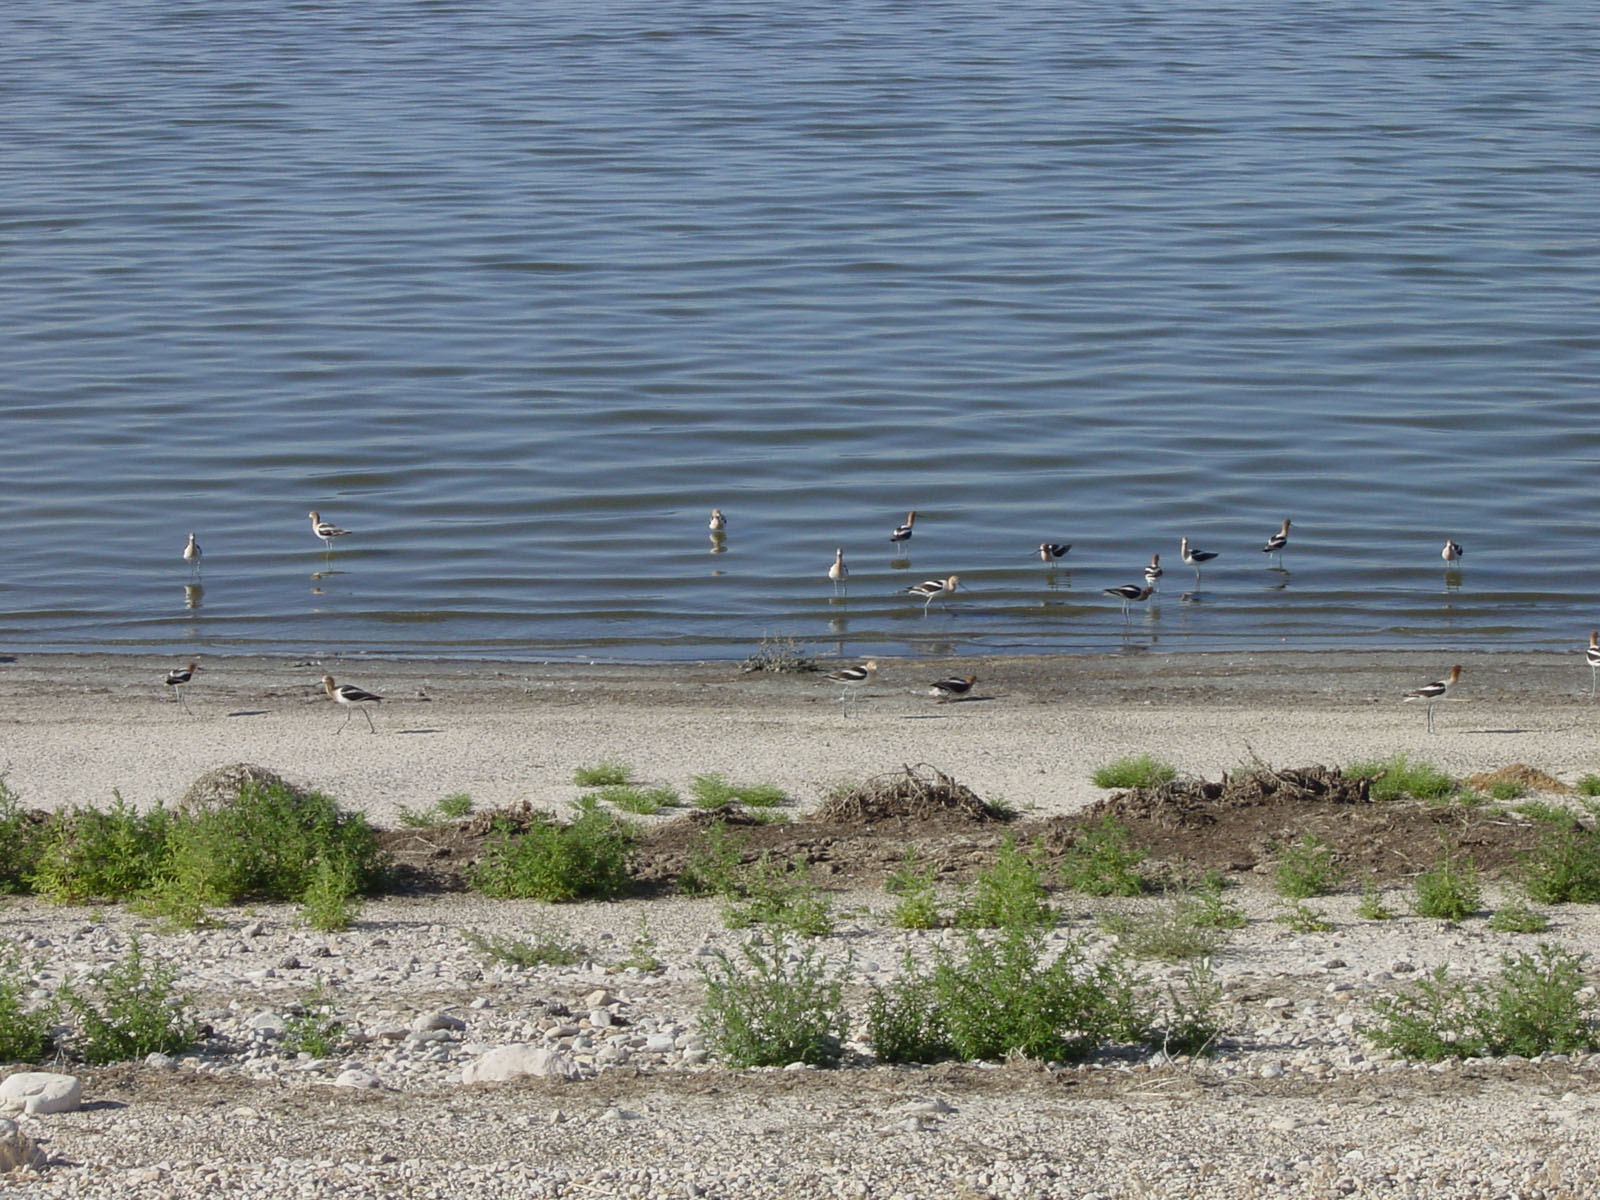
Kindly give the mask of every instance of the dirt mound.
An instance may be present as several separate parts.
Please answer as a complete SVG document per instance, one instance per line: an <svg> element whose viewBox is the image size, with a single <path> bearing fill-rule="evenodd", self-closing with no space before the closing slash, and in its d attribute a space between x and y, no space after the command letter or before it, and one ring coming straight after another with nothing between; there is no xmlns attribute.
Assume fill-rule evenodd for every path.
<svg viewBox="0 0 1600 1200"><path fill-rule="evenodd" d="M888 821L983 823L1005 819L1005 814L981 800L973 791L936 768L924 763L870 778L856 786L834 793L807 818L811 822L848 827L870 825Z"/></svg>
<svg viewBox="0 0 1600 1200"><path fill-rule="evenodd" d="M1573 788L1545 772L1518 762L1491 772L1482 773L1469 777L1464 781L1468 787L1476 791L1487 792L1498 785L1511 784L1531 792L1565 794L1571 793Z"/></svg>
<svg viewBox="0 0 1600 1200"><path fill-rule="evenodd" d="M1171 827L1194 827L1216 824L1222 811L1303 802L1326 804L1365 804L1370 802L1370 780L1362 777L1346 778L1339 769L1320 766L1278 769L1260 763L1247 770L1224 776L1220 782L1179 779L1151 788L1141 788L1119 793L1091 805L1086 814L1093 819L1109 816L1121 821L1141 820Z"/></svg>
<svg viewBox="0 0 1600 1200"><path fill-rule="evenodd" d="M241 789L252 784L265 788L281 787L297 797L308 795L305 789L298 788L273 771L255 764L236 763L216 768L199 776L185 792L178 804L181 810L220 808L237 802Z"/></svg>

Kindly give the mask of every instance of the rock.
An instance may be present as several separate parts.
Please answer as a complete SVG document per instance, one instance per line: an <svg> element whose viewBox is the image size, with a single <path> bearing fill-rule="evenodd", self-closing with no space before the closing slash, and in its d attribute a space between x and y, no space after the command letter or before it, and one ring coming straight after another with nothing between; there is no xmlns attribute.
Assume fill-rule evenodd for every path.
<svg viewBox="0 0 1600 1200"><path fill-rule="evenodd" d="M441 1010L430 1014L419 1014L410 1024L410 1032L417 1033L432 1031L464 1031L468 1028L466 1021Z"/></svg>
<svg viewBox="0 0 1600 1200"><path fill-rule="evenodd" d="M81 1105L82 1092L80 1079L75 1076L43 1072L20 1072L7 1077L0 1085L0 1113L20 1112L33 1115L76 1111Z"/></svg>
<svg viewBox="0 0 1600 1200"><path fill-rule="evenodd" d="M496 1047L465 1067L462 1073L462 1083L502 1082L524 1076L553 1076L569 1079L578 1079L581 1073L573 1060L563 1053L526 1043L519 1043Z"/></svg>
<svg viewBox="0 0 1600 1200"><path fill-rule="evenodd" d="M617 1002L615 996L606 989L595 989L584 998L584 1007L591 1009L602 1008Z"/></svg>
<svg viewBox="0 0 1600 1200"><path fill-rule="evenodd" d="M350 1068L343 1071L334 1081L334 1085L338 1087L370 1089L380 1089L384 1086L380 1078L369 1071L357 1068Z"/></svg>

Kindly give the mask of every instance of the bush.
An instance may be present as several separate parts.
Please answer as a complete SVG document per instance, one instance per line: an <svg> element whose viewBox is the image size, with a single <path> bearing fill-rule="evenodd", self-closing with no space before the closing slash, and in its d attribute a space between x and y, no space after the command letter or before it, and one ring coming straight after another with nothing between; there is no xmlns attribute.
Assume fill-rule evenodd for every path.
<svg viewBox="0 0 1600 1200"><path fill-rule="evenodd" d="M1383 921L1395 919L1397 913L1385 904L1382 892L1375 880L1369 878L1363 885L1362 897L1356 908L1356 915L1366 920Z"/></svg>
<svg viewBox="0 0 1600 1200"><path fill-rule="evenodd" d="M1533 851L1521 856L1521 885L1531 899L1540 903L1594 903L1600 900L1600 831L1583 829L1569 821L1564 826L1548 828Z"/></svg>
<svg viewBox="0 0 1600 1200"><path fill-rule="evenodd" d="M768 948L750 942L741 947L738 963L725 952L717 951L711 964L700 968L707 995L701 1019L711 1050L732 1067L783 1066L799 1061L814 1066L834 1066L839 1061L846 1024L841 982L824 967L819 950L810 945L792 953L786 940L779 935Z"/></svg>
<svg viewBox="0 0 1600 1200"><path fill-rule="evenodd" d="M53 1003L29 1009L24 995L28 981L37 964L24 965L16 948L8 945L0 953L0 1063L37 1063L45 1058L51 1047L53 1031L57 1020L57 1008Z"/></svg>
<svg viewBox="0 0 1600 1200"><path fill-rule="evenodd" d="M1292 931L1298 933L1316 933L1332 931L1333 925L1323 913L1302 902L1297 902L1286 907L1277 920Z"/></svg>
<svg viewBox="0 0 1600 1200"><path fill-rule="evenodd" d="M632 775L632 768L618 761L606 761L592 766L575 768L573 778L574 784L580 787L589 787L593 788L623 785L630 782Z"/></svg>
<svg viewBox="0 0 1600 1200"><path fill-rule="evenodd" d="M196 1043L200 1027L186 1015L189 997L176 993L172 985L178 971L174 965L152 965L145 959L139 941L134 938L125 957L91 977L88 995L71 985L62 988L61 998L76 1027L72 1044L78 1058L87 1063L100 1064L141 1059L151 1053L175 1053Z"/></svg>
<svg viewBox="0 0 1600 1200"><path fill-rule="evenodd" d="M1405 754L1399 754L1387 760L1354 763L1342 768L1345 777L1364 777L1372 780L1368 794L1375 801L1386 801L1408 796L1419 800L1436 802L1448 799L1458 786L1454 779L1430 763L1422 762L1413 764Z"/></svg>
<svg viewBox="0 0 1600 1200"><path fill-rule="evenodd" d="M580 943L572 942L553 929L538 924L529 938L518 939L466 931L463 937L469 948L485 961L504 963L523 968L572 965L588 959L588 950Z"/></svg>
<svg viewBox="0 0 1600 1200"><path fill-rule="evenodd" d="M1212 957L1227 940L1221 928L1211 923L1212 912L1204 900L1191 897L1178 897L1162 911L1150 916L1138 917L1127 914L1105 914L1100 919L1101 928L1118 937L1119 945L1129 954L1138 959L1155 959L1171 962Z"/></svg>
<svg viewBox="0 0 1600 1200"><path fill-rule="evenodd" d="M1148 890L1148 881L1137 869L1147 856L1144 851L1129 846L1127 828L1107 814L1096 824L1080 830L1059 865L1059 877L1063 885L1072 891L1095 896L1135 896Z"/></svg>
<svg viewBox="0 0 1600 1200"><path fill-rule="evenodd" d="M1430 1061L1488 1055L1569 1053L1596 1048L1597 1002L1593 996L1579 997L1586 984L1582 967L1586 957L1541 943L1534 954L1520 953L1503 957L1500 978L1476 985L1448 978L1448 968L1442 964L1405 994L1380 999L1371 1006L1377 1022L1362 1030L1371 1041L1409 1058Z"/></svg>
<svg viewBox="0 0 1600 1200"><path fill-rule="evenodd" d="M718 773L707 773L693 776L691 787L694 805L701 808L712 809L736 802L748 807L771 808L783 803L786 797L782 789L773 784L732 784Z"/></svg>
<svg viewBox="0 0 1600 1200"><path fill-rule="evenodd" d="M7 785L4 776L0 774L0 894L18 893L31 890L38 863L46 844L46 823L35 819L23 810L18 795Z"/></svg>
<svg viewBox="0 0 1600 1200"><path fill-rule="evenodd" d="M1176 778L1176 767L1145 754L1137 756L1124 757L1094 770L1091 777L1093 783L1098 787L1124 789L1157 787Z"/></svg>
<svg viewBox="0 0 1600 1200"><path fill-rule="evenodd" d="M956 923L968 927L998 927L1045 926L1055 924L1055 912L1049 902L1036 858L1020 850L1013 835L1007 833L1002 842L993 865L977 874L967 901L956 914Z"/></svg>
<svg viewBox="0 0 1600 1200"><path fill-rule="evenodd" d="M879 1061L890 1064L920 1064L940 1061L954 1056L955 1049L945 1028L941 997L931 975L917 971L909 950L904 958L900 977L892 987L874 985L867 1001L867 1040Z"/></svg>
<svg viewBox="0 0 1600 1200"><path fill-rule="evenodd" d="M397 812L401 826L429 829L437 828L460 820L473 812L473 803L468 793L456 793L441 798L428 808L420 811L401 806Z"/></svg>
<svg viewBox="0 0 1600 1200"><path fill-rule="evenodd" d="M937 897L935 872L933 867L922 862L914 848L907 850L900 867L885 880L885 890L899 899L890 917L890 923L899 929L932 929L942 924Z"/></svg>
<svg viewBox="0 0 1600 1200"><path fill-rule="evenodd" d="M1497 909L1492 915L1487 923L1489 929L1496 932L1527 934L1545 932L1549 927L1549 922L1544 916L1521 903L1514 903Z"/></svg>
<svg viewBox="0 0 1600 1200"><path fill-rule="evenodd" d="M669 808L678 807L682 802L677 792L669 786L644 788L634 784L617 784L604 787L594 794L594 798L634 815L655 815Z"/></svg>
<svg viewBox="0 0 1600 1200"><path fill-rule="evenodd" d="M1462 919L1479 910L1482 895L1475 867L1469 858L1460 857L1455 849L1447 843L1440 857L1431 868L1421 873L1415 881L1412 910L1418 916L1452 920Z"/></svg>
<svg viewBox="0 0 1600 1200"><path fill-rule="evenodd" d="M831 901L819 892L811 879L809 867L803 860L795 859L779 864L766 852L749 868L741 872L735 885L736 895L729 897L722 910L724 924L729 928L743 928L758 924L770 926L802 936L822 936L832 932L834 926Z"/></svg>
<svg viewBox="0 0 1600 1200"><path fill-rule="evenodd" d="M746 839L719 818L711 822L690 849L685 866L676 880L678 889L692 896L733 896L738 894L741 874L740 865Z"/></svg>
<svg viewBox="0 0 1600 1200"><path fill-rule="evenodd" d="M336 1017L332 993L325 982L319 982L286 1019L282 1048L287 1054L296 1055L303 1053L317 1059L331 1057L344 1043L345 1024Z"/></svg>
<svg viewBox="0 0 1600 1200"><path fill-rule="evenodd" d="M1591 773L1585 775L1578 781L1576 788L1579 794L1586 797L1600 797L1600 775Z"/></svg>
<svg viewBox="0 0 1600 1200"><path fill-rule="evenodd" d="M1162 1050L1169 1055L1205 1056L1214 1052L1225 1028L1221 1014L1224 992L1222 984L1208 958L1192 963L1178 983L1168 985L1168 1023L1159 1035Z"/></svg>
<svg viewBox="0 0 1600 1200"><path fill-rule="evenodd" d="M503 821L487 842L472 884L486 895L505 898L528 898L557 903L586 899L614 899L632 889L631 860L636 834L631 824L599 811L585 813L565 826L542 814L519 834Z"/></svg>
<svg viewBox="0 0 1600 1200"><path fill-rule="evenodd" d="M1325 894L1337 886L1343 876L1342 870L1335 864L1333 849L1309 832L1297 842L1283 849L1280 853L1275 872L1276 889L1280 895L1293 899L1304 899Z"/></svg>
<svg viewBox="0 0 1600 1200"><path fill-rule="evenodd" d="M36 862L31 883L35 892L58 903L80 904L92 900L124 901L146 890L157 875L164 856L171 812L159 807L141 815L116 793L110 810L80 807L56 815L49 821L41 852Z"/></svg>

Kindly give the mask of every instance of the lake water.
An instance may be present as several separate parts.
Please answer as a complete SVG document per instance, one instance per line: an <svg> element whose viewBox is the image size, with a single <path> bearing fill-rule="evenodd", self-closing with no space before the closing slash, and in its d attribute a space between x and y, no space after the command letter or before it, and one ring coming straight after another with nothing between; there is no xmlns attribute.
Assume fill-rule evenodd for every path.
<svg viewBox="0 0 1600 1200"><path fill-rule="evenodd" d="M0 353L0 647L161 653L260 651L651 660L744 657L767 635L842 654L1317 647L1566 648L1600 625L1595 495L1600 479L1600 41L1589 4L947 3L187 3L14 0L0 17ZM1137 581L1152 552L1169 568L1157 599L1125 618L1102 588ZM963 580L947 614L896 589L953 572ZM1199 586L1177 557L1183 535L1219 554ZM327 556L305 517L309 509L354 531ZM1280 573L1259 547L1285 516L1295 521ZM1045 539L1074 546L1054 573L1028 555ZM837 546L853 572L842 598L825 577ZM903 556L887 534L914 507L920 517ZM206 552L198 580L179 556L191 529ZM705 527L713 506L730 522L720 548ZM1439 558L1446 537L1466 547L1456 573Z"/></svg>

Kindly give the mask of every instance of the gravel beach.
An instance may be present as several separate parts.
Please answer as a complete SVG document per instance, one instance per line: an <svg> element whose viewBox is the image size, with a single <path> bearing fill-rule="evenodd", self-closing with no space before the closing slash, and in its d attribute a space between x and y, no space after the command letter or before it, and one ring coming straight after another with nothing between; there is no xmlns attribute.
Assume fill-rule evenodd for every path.
<svg viewBox="0 0 1600 1200"><path fill-rule="evenodd" d="M1490 931L1483 919L1363 921L1351 890L1317 900L1331 931L1291 933L1265 876L1247 870L1229 894L1252 918L1216 957L1228 1037L1214 1058L1104 1056L1077 1066L1018 1062L899 1068L877 1065L860 1037L865 994L896 975L904 955L959 943L956 931L896 931L886 918L893 898L847 879L831 891L839 928L821 943L856 1018L843 1070L727 1071L707 1054L699 967L751 935L723 928L717 902L669 896L557 907L450 892L388 897L367 904L351 931L317 935L276 905L225 912L219 928L169 933L123 909L55 908L26 899L0 900L0 937L35 965L38 994L121 957L135 934L149 955L173 963L210 1035L199 1052L107 1069L55 1064L84 1084L77 1111L14 1117L51 1159L42 1171L0 1177L0 1197L814 1197L1590 1197L1600 1176L1600 1055L1406 1064L1361 1036L1372 1004L1440 965L1478 979L1539 940L1580 953L1600 947L1600 915L1589 905L1547 910L1552 927L1536 938ZM257 762L392 827L400 811L466 791L480 810L524 802L559 809L576 796L574 768L619 759L645 780L683 788L700 772L781 785L801 816L839 782L926 762L1035 819L1071 814L1106 796L1089 773L1121 755L1148 753L1208 779L1255 759L1282 767L1413 755L1461 776L1521 762L1570 784L1597 767L1583 655L1424 656L1370 653L1174 656L1146 653L1080 658L888 661L846 718L836 688L815 674L740 674L737 664L652 667L203 658L183 711L161 682L171 662L115 656L19 656L0 661L0 765L25 807L174 801L201 773L230 762ZM318 985L328 989L354 1041L328 1060L283 1053L285 1023ZM524 937L535 928L584 946L583 962L523 969L488 960L464 935ZM1159 911L1162 897L1101 902L1060 892L1057 938L1109 951L1098 913ZM474 1083L492 1052L517 1045L556 1052L558 1076ZM318 683L323 672L383 695L374 733L327 701ZM1463 681L1428 735L1422 706L1398 698L1461 661ZM977 674L970 699L939 704L924 693L933 678ZM643 935L663 970L626 965ZM1181 970L1153 962L1143 968L1159 984Z"/></svg>

